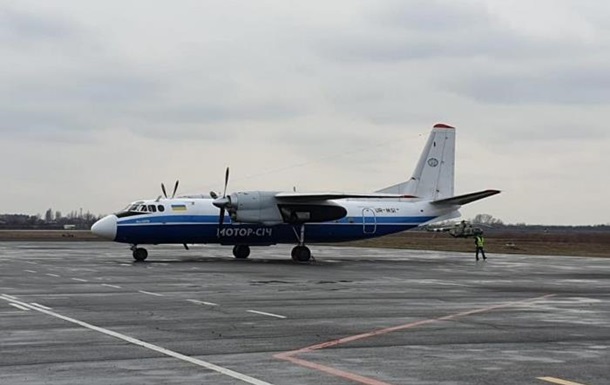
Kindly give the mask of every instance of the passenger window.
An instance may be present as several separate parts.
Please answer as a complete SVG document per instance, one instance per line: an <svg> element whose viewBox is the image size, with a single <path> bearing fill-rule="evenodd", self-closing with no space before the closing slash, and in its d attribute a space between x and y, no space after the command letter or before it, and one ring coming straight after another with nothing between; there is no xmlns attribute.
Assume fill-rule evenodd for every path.
<svg viewBox="0 0 610 385"><path fill-rule="evenodd" d="M158 210L159 212L163 212L164 210L164 206L162 205L158 205Z"/></svg>
<svg viewBox="0 0 610 385"><path fill-rule="evenodd" d="M154 205L148 205L148 211L151 212L156 212L156 206Z"/></svg>

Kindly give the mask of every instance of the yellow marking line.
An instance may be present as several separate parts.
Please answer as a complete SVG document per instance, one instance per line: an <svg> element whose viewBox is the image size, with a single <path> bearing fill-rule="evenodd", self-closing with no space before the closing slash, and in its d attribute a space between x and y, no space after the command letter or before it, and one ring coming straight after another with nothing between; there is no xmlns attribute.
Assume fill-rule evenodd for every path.
<svg viewBox="0 0 610 385"><path fill-rule="evenodd" d="M552 377L538 377L538 379L544 381L560 385L583 385L585 384L570 381Z"/></svg>

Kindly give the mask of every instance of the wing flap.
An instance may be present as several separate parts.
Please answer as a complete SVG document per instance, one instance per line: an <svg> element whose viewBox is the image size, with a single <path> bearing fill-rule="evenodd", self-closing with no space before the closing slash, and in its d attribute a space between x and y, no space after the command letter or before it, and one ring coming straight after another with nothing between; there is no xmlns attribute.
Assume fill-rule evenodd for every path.
<svg viewBox="0 0 610 385"><path fill-rule="evenodd" d="M484 190L482 191L476 192L447 198L433 201L430 203L437 205L463 205L482 199L498 194L502 191L498 190Z"/></svg>

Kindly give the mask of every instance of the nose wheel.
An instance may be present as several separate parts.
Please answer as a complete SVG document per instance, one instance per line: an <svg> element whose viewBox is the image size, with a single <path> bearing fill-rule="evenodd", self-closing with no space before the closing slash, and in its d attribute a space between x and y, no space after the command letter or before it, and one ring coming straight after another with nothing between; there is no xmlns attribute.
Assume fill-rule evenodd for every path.
<svg viewBox="0 0 610 385"><path fill-rule="evenodd" d="M132 255L135 261L141 262L145 260L148 256L148 254L147 250L143 248L139 248L135 245L133 246L132 247Z"/></svg>

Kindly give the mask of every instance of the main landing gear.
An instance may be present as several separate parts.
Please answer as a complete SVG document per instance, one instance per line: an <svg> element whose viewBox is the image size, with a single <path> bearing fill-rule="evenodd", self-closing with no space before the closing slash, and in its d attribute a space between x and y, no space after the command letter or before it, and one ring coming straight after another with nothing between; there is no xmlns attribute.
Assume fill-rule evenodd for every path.
<svg viewBox="0 0 610 385"><path fill-rule="evenodd" d="M250 247L247 245L235 245L233 248L233 254L235 258L240 259L247 259L250 254Z"/></svg>
<svg viewBox="0 0 610 385"><path fill-rule="evenodd" d="M140 262L144 261L148 256L148 253L146 249L142 248L138 248L137 245L132 245L131 250L132 250L132 254L135 261Z"/></svg>
<svg viewBox="0 0 610 385"><path fill-rule="evenodd" d="M300 228L300 232L299 230L298 234L296 228L293 228L299 244L292 249L291 256L294 261L299 262L306 262L311 261L312 257L310 249L305 245L305 225L301 223Z"/></svg>

